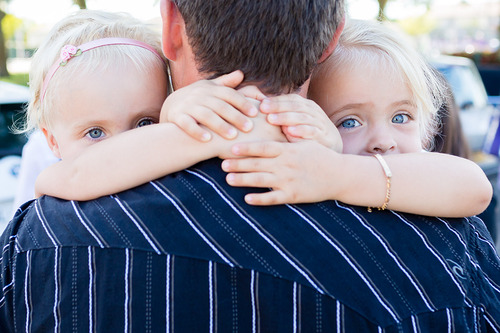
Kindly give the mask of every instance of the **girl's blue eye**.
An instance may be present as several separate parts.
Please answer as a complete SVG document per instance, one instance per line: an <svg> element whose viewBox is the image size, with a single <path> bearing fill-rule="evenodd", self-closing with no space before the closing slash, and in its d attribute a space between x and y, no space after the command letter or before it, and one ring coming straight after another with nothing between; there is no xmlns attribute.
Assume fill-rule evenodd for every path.
<svg viewBox="0 0 500 333"><path fill-rule="evenodd" d="M342 122L341 125L344 128L352 128L357 127L361 125L357 120L353 119L347 119Z"/></svg>
<svg viewBox="0 0 500 333"><path fill-rule="evenodd" d="M93 128L87 132L87 136L91 138L92 139L99 139L103 137L104 136L104 132L101 129L97 128Z"/></svg>
<svg viewBox="0 0 500 333"><path fill-rule="evenodd" d="M144 119L142 119L138 122L137 127L141 127L153 124L155 123L152 119L148 118Z"/></svg>
<svg viewBox="0 0 500 333"><path fill-rule="evenodd" d="M399 115L395 115L392 120L393 123L406 123L409 119L408 115L402 114L397 114Z"/></svg>

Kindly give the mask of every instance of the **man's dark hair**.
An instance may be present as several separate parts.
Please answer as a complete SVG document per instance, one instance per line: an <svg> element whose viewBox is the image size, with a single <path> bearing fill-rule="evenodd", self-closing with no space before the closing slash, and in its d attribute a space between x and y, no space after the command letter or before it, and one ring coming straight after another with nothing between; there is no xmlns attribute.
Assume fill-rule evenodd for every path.
<svg viewBox="0 0 500 333"><path fill-rule="evenodd" d="M296 91L306 81L323 52L327 47L344 15L343 0L174 0L185 22L187 36L194 53L199 71L214 77L239 69L244 72L246 82L257 83L266 93L280 93Z"/></svg>

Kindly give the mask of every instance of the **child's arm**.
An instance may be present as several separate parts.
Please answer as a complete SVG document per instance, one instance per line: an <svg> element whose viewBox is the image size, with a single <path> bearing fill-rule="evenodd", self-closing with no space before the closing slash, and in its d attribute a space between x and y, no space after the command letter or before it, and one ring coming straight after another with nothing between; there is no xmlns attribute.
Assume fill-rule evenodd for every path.
<svg viewBox="0 0 500 333"><path fill-rule="evenodd" d="M215 138L209 142L201 142L191 137L174 124L166 123L160 123L125 132L90 146L77 158L73 160L63 160L48 168L41 173L36 182L35 189L37 196L45 194L72 200L89 200L101 196L118 192L144 183L170 173L181 170L203 160L218 156L227 156L231 146L236 141L227 141L216 135L210 134ZM284 139L279 127L268 125L263 119L255 118L254 122L260 122L258 131L254 130L250 133L239 133L237 140L265 140ZM196 89L205 84L212 87L207 91L210 95L205 97L202 102L210 101L214 96L230 103L233 108L249 107L245 98L238 100L240 96L233 94L234 90L227 90L221 95L217 95L213 85L213 80L195 84ZM200 104L197 99L189 93L193 90L189 88L184 90L184 96L179 89L175 96L179 102L186 101L183 105L187 107Z"/></svg>
<svg viewBox="0 0 500 333"><path fill-rule="evenodd" d="M336 199L350 204L372 207L380 207L384 203L386 191L386 179L382 168L375 157L340 154L326 148L323 139L328 128L323 127L325 122L331 126L333 132L338 136L338 131L324 114L318 116L314 105L300 103L300 96L283 95L271 98L261 104L261 111L269 114L268 121L274 124L283 126L289 140L299 142L294 144L274 143L237 144L232 151L244 159L224 161L223 166L224 170L230 173L227 180L231 185L270 188L274 191L257 194L249 194L246 198L248 203L256 205L265 205L286 203L313 202L331 199ZM468 160L448 155L433 153L417 153L384 156L392 171L391 196L388 207L395 210L424 215L454 217L470 216L482 212L488 205L492 196L492 187L484 173L476 164ZM321 123L311 120L311 116L317 118ZM313 139L321 144L302 139ZM291 140L289 136L294 136L296 140Z"/></svg>
<svg viewBox="0 0 500 333"><path fill-rule="evenodd" d="M313 202L334 199L350 204L371 207L380 207L384 203L386 192L386 176L376 157L340 154L315 142L304 141L297 143L281 143L275 142L236 144L232 152L241 157L248 157L241 159L231 159L223 161L223 169L230 173L227 177L228 183L234 186L242 186L272 188L270 192L248 194L245 199L249 204L260 205ZM388 209L423 215L450 217L461 217L479 214L487 208L492 196L492 186L478 165L468 160L450 155L435 153L410 153L383 156L392 172L390 199Z"/></svg>
<svg viewBox="0 0 500 333"><path fill-rule="evenodd" d="M119 192L147 182L173 172L178 171L204 160L218 156L224 156L224 152L229 152L230 146L236 141L227 141L215 135L210 142L204 143L196 140L186 134L174 124L164 123L142 127L122 133L88 147L80 156L73 160L62 160L44 170L38 177L35 185L37 196L45 194L71 200L90 200L101 196ZM250 134L238 135L240 140L250 135L261 136L257 131ZM268 137L274 139L279 133L268 133Z"/></svg>

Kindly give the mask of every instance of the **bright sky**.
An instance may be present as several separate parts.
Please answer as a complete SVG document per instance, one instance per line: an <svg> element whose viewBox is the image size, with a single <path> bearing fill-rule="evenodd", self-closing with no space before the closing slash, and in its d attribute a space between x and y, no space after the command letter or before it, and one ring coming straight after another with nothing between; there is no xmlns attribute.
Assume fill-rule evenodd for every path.
<svg viewBox="0 0 500 333"><path fill-rule="evenodd" d="M29 19L39 23L48 23L52 24L58 21L70 13L78 9L76 5L72 5L72 0L11 0L9 8L9 12L23 19ZM159 17L159 0L87 0L87 8L92 9L106 10L117 12L121 11L128 12L140 19L147 20L153 18ZM378 7L378 2L375 0L346 0L350 17L361 19L372 19L377 15ZM421 11L425 11L423 7L417 8L413 6L414 0L392 0L388 2L386 12L387 16L392 18L403 17L410 15L414 15ZM433 0L434 4L457 4L464 0ZM470 2L490 2L495 0L467 0Z"/></svg>
<svg viewBox="0 0 500 333"><path fill-rule="evenodd" d="M55 23L66 16L79 8L70 0L11 0L9 7L9 12L18 17L32 20L38 23ZM114 12L128 12L140 19L146 20L160 16L159 4L159 0L87 0L87 6L89 9L113 11Z"/></svg>

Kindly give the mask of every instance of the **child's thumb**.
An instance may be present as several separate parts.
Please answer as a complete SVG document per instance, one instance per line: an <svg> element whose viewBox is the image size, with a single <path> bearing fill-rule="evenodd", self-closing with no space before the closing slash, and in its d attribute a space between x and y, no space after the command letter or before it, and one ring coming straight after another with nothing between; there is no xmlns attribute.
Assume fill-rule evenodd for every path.
<svg viewBox="0 0 500 333"><path fill-rule="evenodd" d="M244 78L244 74L241 70L237 70L230 73L223 75L212 80L212 81L218 85L225 86L233 88L237 87L242 82Z"/></svg>

